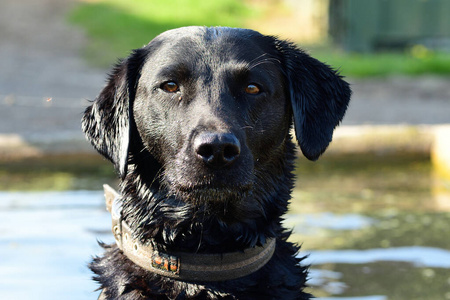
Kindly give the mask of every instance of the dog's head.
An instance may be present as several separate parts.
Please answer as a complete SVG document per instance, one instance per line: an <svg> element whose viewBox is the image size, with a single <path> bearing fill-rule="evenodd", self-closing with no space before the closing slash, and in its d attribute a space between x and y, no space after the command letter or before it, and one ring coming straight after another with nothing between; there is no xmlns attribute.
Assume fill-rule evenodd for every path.
<svg viewBox="0 0 450 300"><path fill-rule="evenodd" d="M107 84L95 101L86 111L83 120L83 130L96 149L113 163L122 178L126 177L130 164L144 163L149 169L146 174L152 174L148 180L161 183L164 188L184 200L213 201L243 196L251 192L256 181L261 185L270 184L263 179L265 172L277 173L275 169L285 158L287 144L291 142L289 133L293 119L297 139L303 153L308 159L315 160L324 152L331 140L334 129L344 116L351 93L348 84L332 69L306 54L291 43L244 29L189 27L165 32L118 64L111 74Z"/></svg>

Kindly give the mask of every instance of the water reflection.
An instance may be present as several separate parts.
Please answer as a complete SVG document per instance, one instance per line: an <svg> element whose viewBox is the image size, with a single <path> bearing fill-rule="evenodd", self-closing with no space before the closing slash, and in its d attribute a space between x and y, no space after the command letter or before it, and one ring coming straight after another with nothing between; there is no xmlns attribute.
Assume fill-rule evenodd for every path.
<svg viewBox="0 0 450 300"><path fill-rule="evenodd" d="M414 246L409 247L405 247L378 249L358 250L326 250L308 251L308 258L304 261L312 266L332 263L341 264L368 264L381 261L384 262L405 262L410 264L413 266L423 268L446 268L450 269L450 250L446 250L437 248Z"/></svg>
<svg viewBox="0 0 450 300"><path fill-rule="evenodd" d="M93 292L98 287L91 279L91 273L86 266L93 255L101 252L100 248L96 242L96 238L111 242L110 233L110 217L105 211L102 191L92 192L82 191L46 192L0 192L0 299L96 299L98 293Z"/></svg>
<svg viewBox="0 0 450 300"><path fill-rule="evenodd" d="M450 220L449 205L450 185L448 181L433 175L428 156L409 155L389 156L354 156L325 157L314 163L299 158L297 170L297 182L289 212L284 221L287 226L294 229L292 240L302 244L301 256L309 253L306 263L312 264L309 283L313 294L324 299L380 300L385 299L450 299L450 241L449 236ZM54 157L49 159L3 163L0 167L0 229L0 282L4 285L0 290L0 299L14 299L27 298L40 293L47 299L96 299L95 285L90 279L91 275L85 266L92 256L100 252L95 239L111 241L109 214L104 210L101 187L104 182L115 185L115 175L109 163L93 157ZM27 290L20 289L26 282Z"/></svg>
<svg viewBox="0 0 450 300"><path fill-rule="evenodd" d="M448 182L434 176L427 156L407 155L386 157L361 155L336 158L327 158L313 164L299 158L297 173L297 185L289 214L285 222L294 228L293 240L302 243L303 253L310 253L307 261L313 268L310 281L312 293L330 299L450 299L450 243L449 234L450 216L444 195L449 195ZM438 194L436 183L440 184ZM439 194L442 201L436 201Z"/></svg>
<svg viewBox="0 0 450 300"><path fill-rule="evenodd" d="M433 172L433 176L432 193L435 204L435 208L436 206L439 210L446 211L450 211L450 179L439 176L436 172Z"/></svg>
<svg viewBox="0 0 450 300"><path fill-rule="evenodd" d="M54 155L52 156L20 160L6 161L0 161L0 190L13 191L56 191L79 190L100 190L103 183L110 183L114 185L116 178L112 165L108 162L96 155Z"/></svg>

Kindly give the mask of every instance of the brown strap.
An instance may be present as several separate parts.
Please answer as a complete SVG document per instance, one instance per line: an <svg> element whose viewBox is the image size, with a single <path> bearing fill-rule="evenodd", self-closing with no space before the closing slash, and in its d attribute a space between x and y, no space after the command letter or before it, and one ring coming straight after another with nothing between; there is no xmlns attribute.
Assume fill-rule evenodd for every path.
<svg viewBox="0 0 450 300"><path fill-rule="evenodd" d="M132 231L126 222L121 219L121 210L122 206L120 195L109 186L105 185L105 194L108 210L111 211L113 232L118 246L129 259L141 267L147 270L163 276L186 281L221 281L235 279L248 275L256 271L265 265L271 258L274 252L276 245L276 239L268 239L264 245L246 249L242 252L238 252L215 254L199 254L182 252L164 253L158 251L151 243L143 244L138 240L133 238Z"/></svg>

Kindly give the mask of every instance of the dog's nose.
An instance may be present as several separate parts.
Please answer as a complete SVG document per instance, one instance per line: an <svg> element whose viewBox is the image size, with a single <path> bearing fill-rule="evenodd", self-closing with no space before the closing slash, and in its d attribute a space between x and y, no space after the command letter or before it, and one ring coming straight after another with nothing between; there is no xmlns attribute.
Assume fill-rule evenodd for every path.
<svg viewBox="0 0 450 300"><path fill-rule="evenodd" d="M240 147L240 142L233 133L220 133L204 132L197 136L194 142L194 149L198 157L204 161L209 166L216 168L224 167L231 164L239 157L241 148Z"/></svg>

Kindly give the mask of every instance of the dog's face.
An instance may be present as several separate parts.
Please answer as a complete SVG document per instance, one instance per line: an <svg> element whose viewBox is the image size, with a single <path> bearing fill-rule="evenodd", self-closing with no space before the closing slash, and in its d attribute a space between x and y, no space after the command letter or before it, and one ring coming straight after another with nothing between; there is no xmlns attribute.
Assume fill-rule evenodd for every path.
<svg viewBox="0 0 450 300"><path fill-rule="evenodd" d="M161 163L163 180L170 191L183 199L193 201L224 201L242 199L252 190L256 169L273 159L274 153L283 145L290 127L291 111L280 61L275 49L267 46L263 41L264 37L253 38L226 35L214 37L211 33L192 28L187 31L172 31L162 35L147 45L153 50L149 52L141 69L132 110L137 130L145 148Z"/></svg>
<svg viewBox="0 0 450 300"><path fill-rule="evenodd" d="M234 203L253 206L263 216L261 198L271 199L276 196L277 187L290 170L286 163L292 164L292 151L289 132L294 119L296 136L303 154L310 159L316 160L325 150L331 140L333 131L344 115L350 96L349 85L329 67L307 55L290 43L249 30L224 28L187 27L163 33L141 49L136 50L113 71L108 83L91 107L86 110L83 121L83 129L95 148L114 163L122 178L126 178L130 163L141 168L138 173L146 172L146 180L164 190L167 194L185 202L204 203ZM255 200L254 193L265 194ZM151 171L143 170L148 165ZM287 184L287 195L291 186Z"/></svg>

